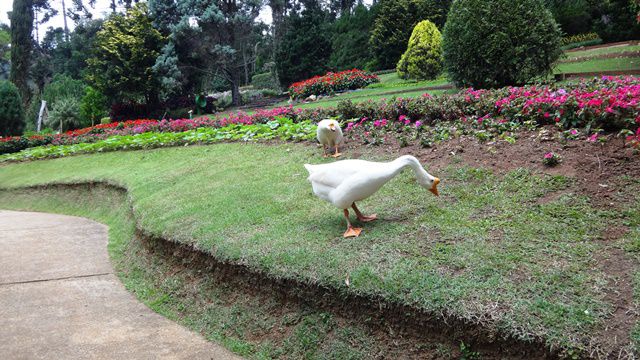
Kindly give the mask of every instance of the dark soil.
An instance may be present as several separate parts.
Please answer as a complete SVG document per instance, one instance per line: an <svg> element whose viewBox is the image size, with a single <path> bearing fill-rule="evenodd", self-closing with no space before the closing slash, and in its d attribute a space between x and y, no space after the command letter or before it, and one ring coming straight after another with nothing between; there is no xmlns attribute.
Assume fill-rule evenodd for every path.
<svg viewBox="0 0 640 360"><path fill-rule="evenodd" d="M499 175L518 168L527 168L537 174L562 175L576 180L570 187L547 195L539 200L543 202L553 201L564 194L571 193L587 196L594 207L618 211L628 209L636 200L627 187L636 179L640 179L640 155L625 145L622 139L609 135L604 143L595 143L579 140L559 141L560 131L552 126L535 131L520 132L516 144L510 144L504 141L481 143L472 137L464 137L448 141L426 149L416 145L400 148L394 138L383 146L364 150L396 156L407 154L416 156L431 173L437 174L452 164L490 169ZM620 249L619 240L630 230L624 225L603 229L600 240L606 250L596 256L597 266L613 279L607 288L604 298L616 307L600 333L594 336L595 350L592 356L600 358L611 350L630 343L629 335L639 318L633 299L633 274L638 266L637 261ZM562 162L553 168L542 164L544 154L551 151L562 157ZM346 156L362 156L362 147L353 145L353 150L346 152ZM446 179L442 179L441 192L446 192Z"/></svg>

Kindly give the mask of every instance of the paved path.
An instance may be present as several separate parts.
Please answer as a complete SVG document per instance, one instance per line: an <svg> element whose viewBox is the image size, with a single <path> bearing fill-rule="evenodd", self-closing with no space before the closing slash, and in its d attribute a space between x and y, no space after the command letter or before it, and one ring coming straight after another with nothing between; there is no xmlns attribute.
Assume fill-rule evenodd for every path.
<svg viewBox="0 0 640 360"><path fill-rule="evenodd" d="M115 275L107 254L107 226L83 218L39 213L0 211L0 359L240 359L223 348L208 342L200 336L164 318L137 301L133 295L127 292Z"/></svg>

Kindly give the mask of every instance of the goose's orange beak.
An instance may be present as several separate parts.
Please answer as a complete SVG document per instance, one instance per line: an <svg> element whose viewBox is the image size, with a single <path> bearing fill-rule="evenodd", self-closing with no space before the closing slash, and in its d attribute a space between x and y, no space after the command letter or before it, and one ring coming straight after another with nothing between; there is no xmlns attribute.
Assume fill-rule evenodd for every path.
<svg viewBox="0 0 640 360"><path fill-rule="evenodd" d="M439 192L438 191L437 186L440 182L439 178L435 178L433 184L432 188L428 190L431 192L436 196L439 196Z"/></svg>

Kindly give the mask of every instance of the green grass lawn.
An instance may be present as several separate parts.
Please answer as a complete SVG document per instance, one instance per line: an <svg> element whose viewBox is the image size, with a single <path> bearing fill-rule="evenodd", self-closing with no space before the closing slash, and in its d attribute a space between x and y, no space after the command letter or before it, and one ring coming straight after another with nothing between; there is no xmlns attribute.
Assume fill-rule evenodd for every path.
<svg viewBox="0 0 640 360"><path fill-rule="evenodd" d="M548 344L580 348L594 333L602 329L604 319L614 310L602 290L609 278L596 264L595 255L602 251L602 244L596 240L614 219L627 218L624 214L592 208L583 196L570 192L550 201L541 201L547 194L570 189L572 179L560 176L535 175L523 169L498 176L489 171L454 164L433 174L442 178L441 197L437 198L416 185L411 172L405 172L360 206L364 212L378 214L380 220L366 225L362 237L342 239L345 224L340 211L313 196L302 164L323 162L317 149L302 145L218 144L220 145L109 153L0 166L1 208L17 208L12 189L39 184L103 181L126 187L138 225L151 234L193 246L220 259L247 265L270 276L320 284L358 294L380 296L390 302L398 302L438 314L451 315L487 326L520 339L543 338Z"/></svg>
<svg viewBox="0 0 640 360"><path fill-rule="evenodd" d="M383 341L364 324L324 311L289 301L283 302L256 293L255 288L248 290L240 284L221 281L211 276L203 276L199 268L181 267L181 259L170 260L160 252L151 250L136 237L134 219L130 217L130 210L126 194L102 187L82 187L71 189L17 189L0 193L0 207L66 214L90 218L109 226L109 255L118 275L125 287L150 308L166 317L183 325L240 355L252 359L265 359L286 358L364 360L373 358L380 354L402 353L410 346L416 346L439 353L442 358L455 358L458 344L433 340L426 343L410 344L399 340L396 345Z"/></svg>
<svg viewBox="0 0 640 360"><path fill-rule="evenodd" d="M593 49L587 50L581 50L577 51L565 52L566 58L580 58L611 54L616 54L626 52L635 52L640 51L640 45L620 45L614 46Z"/></svg>
<svg viewBox="0 0 640 360"><path fill-rule="evenodd" d="M635 70L640 69L640 58L628 58L593 59L581 62L563 63L558 63L554 69L554 73L569 73L592 72L604 71L623 70Z"/></svg>
<svg viewBox="0 0 640 360"><path fill-rule="evenodd" d="M314 102L306 104L298 104L294 107L301 108L322 108L336 106L339 101L348 99L354 102L360 102L370 100L378 100L383 98L402 97L414 97L419 96L425 93L429 93L433 95L444 92L441 90L428 90L429 87L441 86L448 84L448 80L443 76L433 80L418 81L414 80L406 80L399 78L395 72L392 73L380 75L380 82L359 90L346 92ZM288 102L281 102L275 106L286 106Z"/></svg>

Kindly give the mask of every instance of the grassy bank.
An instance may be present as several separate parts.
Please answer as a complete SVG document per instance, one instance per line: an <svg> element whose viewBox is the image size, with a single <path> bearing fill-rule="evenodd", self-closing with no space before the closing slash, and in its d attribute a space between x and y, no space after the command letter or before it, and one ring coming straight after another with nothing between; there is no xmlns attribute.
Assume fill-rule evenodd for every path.
<svg viewBox="0 0 640 360"><path fill-rule="evenodd" d="M317 149L295 144L273 146L249 144L219 144L221 145L100 154L8 165L0 168L0 188L11 189L37 184L105 181L127 187L133 206L133 212L141 227L153 235L192 245L220 259L249 266L274 278L290 279L327 286L349 293L377 296L437 314L454 316L523 340L541 338L549 345L581 349L595 332L601 331L605 319L615 310L605 297L603 287L610 279L596 264L595 256L603 245L596 240L614 221L628 215L593 208L584 196L572 192L572 179L561 176L537 176L525 170L516 170L499 177L488 170L452 165L433 174L443 179L442 196L437 199L417 186L410 173L406 172L361 206L366 212L377 213L381 220L366 225L364 235L356 239L342 239L344 226L340 211L312 196L302 163L320 163ZM13 195L3 195L2 205L14 207Z"/></svg>
<svg viewBox="0 0 640 360"><path fill-rule="evenodd" d="M368 359L384 354L390 356L418 350L444 358L455 358L461 354L456 343L432 341L420 342L399 341L395 344L381 336L368 326L326 311L290 301L286 302L243 288L243 284L225 282L202 274L201 268L184 266L181 259L172 259L136 237L135 227L126 194L110 188L100 186L84 187L72 188L22 189L0 192L0 208L58 213L90 218L109 226L109 255L119 277L127 289L153 310L203 335L210 340L220 343L237 354L253 359L294 358L321 359Z"/></svg>

